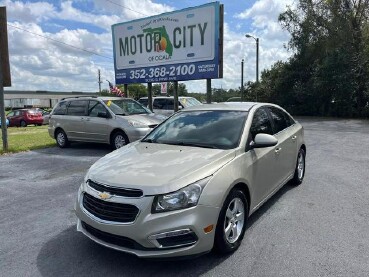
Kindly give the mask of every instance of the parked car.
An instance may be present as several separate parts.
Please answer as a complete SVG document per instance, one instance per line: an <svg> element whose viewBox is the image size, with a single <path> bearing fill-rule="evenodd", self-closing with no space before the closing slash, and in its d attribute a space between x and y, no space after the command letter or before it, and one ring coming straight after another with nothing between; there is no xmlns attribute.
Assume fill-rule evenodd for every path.
<svg viewBox="0 0 369 277"><path fill-rule="evenodd" d="M32 109L19 109L21 110L16 110L12 111L7 114L7 117L9 121L9 126L16 126L25 127L28 125L36 125L40 126L43 122L43 118L41 113Z"/></svg>
<svg viewBox="0 0 369 277"><path fill-rule="evenodd" d="M9 126L9 121L6 117L6 126ZM1 119L0 117L0 129L2 125Z"/></svg>
<svg viewBox="0 0 369 277"><path fill-rule="evenodd" d="M77 97L64 99L57 104L50 115L48 131L50 136L55 139L58 146L62 148L67 147L71 141L97 142L110 144L115 149L119 148L133 141L140 139L153 129L155 126L165 119L165 117L156 115L137 102L131 99L116 97Z"/></svg>
<svg viewBox="0 0 369 277"><path fill-rule="evenodd" d="M39 108L34 108L35 111L41 112L43 119L43 125L45 125L49 124L49 118L50 112L46 110Z"/></svg>
<svg viewBox="0 0 369 277"><path fill-rule="evenodd" d="M166 115L164 116L169 116L174 113L174 97L158 96L157 97L153 97L153 112L159 114ZM183 96L177 98L179 102L178 105L179 109L182 109L198 105L202 105L202 103L195 98L191 97L181 97ZM138 100L138 102L139 102L143 105L147 107L148 107L148 97L143 97Z"/></svg>
<svg viewBox="0 0 369 277"><path fill-rule="evenodd" d="M289 181L296 185L302 184L305 173L305 160L306 150L303 127L284 110L278 106L270 104L244 103L224 103L194 106L173 115L141 140L126 146L98 160L88 171L79 189L75 208L78 219L77 230L101 245L143 257L159 257L164 258L207 253L214 248L221 253L228 253L236 250L240 245L243 238L248 217L284 185Z"/></svg>

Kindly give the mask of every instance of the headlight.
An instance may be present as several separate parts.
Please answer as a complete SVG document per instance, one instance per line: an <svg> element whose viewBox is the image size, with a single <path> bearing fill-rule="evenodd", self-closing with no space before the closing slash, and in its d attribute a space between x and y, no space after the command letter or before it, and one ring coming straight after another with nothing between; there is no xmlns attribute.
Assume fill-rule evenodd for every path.
<svg viewBox="0 0 369 277"><path fill-rule="evenodd" d="M196 206L200 197L201 193L203 189L209 180L211 178L209 177L206 178L185 187L177 191L171 193L160 195L155 196L152 208L152 213L157 213L183 209L191 207Z"/></svg>
<svg viewBox="0 0 369 277"><path fill-rule="evenodd" d="M138 121L130 120L127 122L132 126L136 128L148 128L148 125Z"/></svg>

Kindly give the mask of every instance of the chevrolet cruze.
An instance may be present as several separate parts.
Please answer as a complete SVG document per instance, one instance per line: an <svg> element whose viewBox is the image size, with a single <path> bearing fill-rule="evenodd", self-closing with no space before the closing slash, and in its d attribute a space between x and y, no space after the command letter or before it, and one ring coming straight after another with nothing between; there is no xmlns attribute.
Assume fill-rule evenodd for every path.
<svg viewBox="0 0 369 277"><path fill-rule="evenodd" d="M239 247L244 235L248 217L253 213L279 189L290 180L292 184L300 185L305 175L305 162L306 150L303 127L280 107L272 104L252 103L224 103L195 106L175 114L157 127L141 140L130 144L103 157L90 168L79 190L75 209L78 218L77 229L97 243L118 250L134 254L140 257L163 258L182 256L195 256L208 252L213 249L222 253L232 252Z"/></svg>

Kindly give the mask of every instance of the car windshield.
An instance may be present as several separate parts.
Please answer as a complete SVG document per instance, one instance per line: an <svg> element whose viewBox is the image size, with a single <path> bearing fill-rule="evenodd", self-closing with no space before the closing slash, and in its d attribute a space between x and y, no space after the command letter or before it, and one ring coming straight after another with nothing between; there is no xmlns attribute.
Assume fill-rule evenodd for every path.
<svg viewBox="0 0 369 277"><path fill-rule="evenodd" d="M142 105L135 101L130 99L120 99L118 100L104 100L104 102L111 110L114 114L119 115L124 115L143 114L147 114L151 113L151 111L144 107Z"/></svg>
<svg viewBox="0 0 369 277"><path fill-rule="evenodd" d="M247 112L243 111L185 111L176 114L160 125L142 140L143 142L169 144L178 145L222 149L231 149L238 146L247 116Z"/></svg>
<svg viewBox="0 0 369 277"><path fill-rule="evenodd" d="M203 104L201 102L194 98L181 98L180 100L181 104L185 107L189 107L199 105Z"/></svg>

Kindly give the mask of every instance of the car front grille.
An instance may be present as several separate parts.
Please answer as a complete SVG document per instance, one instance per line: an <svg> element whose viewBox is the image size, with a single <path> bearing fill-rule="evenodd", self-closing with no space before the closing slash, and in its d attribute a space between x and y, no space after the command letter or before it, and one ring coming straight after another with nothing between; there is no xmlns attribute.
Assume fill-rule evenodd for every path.
<svg viewBox="0 0 369 277"><path fill-rule="evenodd" d="M101 200L90 195L84 192L83 199L83 207L91 214L98 218L103 220L121 223L130 223L134 222L140 210L134 205L118 203Z"/></svg>
<svg viewBox="0 0 369 277"><path fill-rule="evenodd" d="M91 180L88 180L88 185L92 188L100 192L107 192L113 195L119 196L130 197L142 197L143 195L143 191L139 189L133 189L123 188L113 187L105 185L100 184L95 182Z"/></svg>
<svg viewBox="0 0 369 277"><path fill-rule="evenodd" d="M97 229L89 225L82 221L82 227L89 233L98 239L104 242L123 247L131 249L144 250L148 250L148 248L146 248L141 245L135 241L129 238L123 236L119 236L114 234L107 233Z"/></svg>

